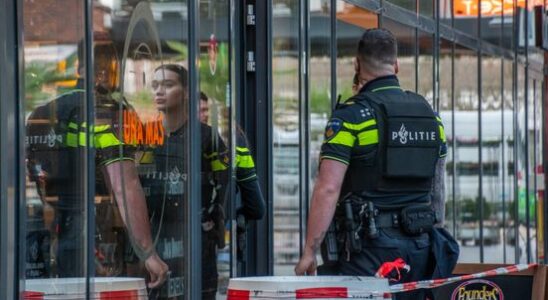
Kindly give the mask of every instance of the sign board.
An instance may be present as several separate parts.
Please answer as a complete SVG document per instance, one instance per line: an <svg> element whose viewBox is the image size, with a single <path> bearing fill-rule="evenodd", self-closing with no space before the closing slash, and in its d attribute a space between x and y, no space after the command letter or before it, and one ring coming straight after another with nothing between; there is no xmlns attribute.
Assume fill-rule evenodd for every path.
<svg viewBox="0 0 548 300"><path fill-rule="evenodd" d="M513 15L513 0L454 0L454 4L453 9L455 17L477 17L480 10L482 16L500 16L501 14L509 15ZM524 9L527 5L531 8L535 6L544 4L542 0L517 0L517 6Z"/></svg>
<svg viewBox="0 0 548 300"><path fill-rule="evenodd" d="M498 300L515 300L527 299L538 300L548 300L548 295L546 295L546 277L547 267L542 265L534 269L506 275L501 275L479 279L464 280L436 288L432 291L435 299L461 300L475 300L479 299ZM459 264L455 269L454 274L459 275L477 273L500 267L504 265L476 264Z"/></svg>

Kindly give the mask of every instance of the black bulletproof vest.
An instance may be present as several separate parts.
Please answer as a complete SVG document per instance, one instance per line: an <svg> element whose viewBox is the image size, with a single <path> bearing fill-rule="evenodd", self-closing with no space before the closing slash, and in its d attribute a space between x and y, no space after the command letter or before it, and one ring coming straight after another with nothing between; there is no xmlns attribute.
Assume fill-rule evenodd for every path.
<svg viewBox="0 0 548 300"><path fill-rule="evenodd" d="M427 101L419 95L410 92L402 93L402 97L387 97L384 93L364 92L354 97L356 104L365 106L366 102L375 110L379 139L377 148L372 154L363 156L353 157L347 175L351 183L351 190L356 193L361 191L372 192L376 194L428 193L430 191L440 148L442 142L438 123L434 113Z"/></svg>

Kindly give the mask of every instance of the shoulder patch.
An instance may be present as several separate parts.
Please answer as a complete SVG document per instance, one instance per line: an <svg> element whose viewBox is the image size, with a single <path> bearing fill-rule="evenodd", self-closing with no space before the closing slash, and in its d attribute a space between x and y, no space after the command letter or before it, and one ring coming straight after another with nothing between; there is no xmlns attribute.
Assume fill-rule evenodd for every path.
<svg viewBox="0 0 548 300"><path fill-rule="evenodd" d="M333 118L328 121L325 131L324 136L325 141L328 141L335 137L337 133L341 130L343 124L343 120L337 118Z"/></svg>

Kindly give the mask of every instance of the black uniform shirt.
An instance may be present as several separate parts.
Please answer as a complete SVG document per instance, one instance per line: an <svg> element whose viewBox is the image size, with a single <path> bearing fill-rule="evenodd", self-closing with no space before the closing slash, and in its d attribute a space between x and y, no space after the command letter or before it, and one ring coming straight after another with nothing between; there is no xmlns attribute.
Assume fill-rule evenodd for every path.
<svg viewBox="0 0 548 300"><path fill-rule="evenodd" d="M378 131L375 111L367 102L363 101L359 104L349 100L334 111L326 127L324 140L321 150L320 159L331 159L348 165L357 159L367 161L373 164L377 154L379 141ZM347 171L343 184L340 195L344 196L351 192L360 193L367 198L376 202L385 200L395 204L417 202L426 202L430 200L428 193L402 193L356 190L351 187L350 176L358 176ZM369 82L361 89L359 93L366 92L382 93L388 97L405 97L405 92L401 89L397 77L393 75L378 78ZM445 156L447 151L443 126L438 116L440 135L443 143L439 151L440 158ZM363 177L369 174L358 174Z"/></svg>

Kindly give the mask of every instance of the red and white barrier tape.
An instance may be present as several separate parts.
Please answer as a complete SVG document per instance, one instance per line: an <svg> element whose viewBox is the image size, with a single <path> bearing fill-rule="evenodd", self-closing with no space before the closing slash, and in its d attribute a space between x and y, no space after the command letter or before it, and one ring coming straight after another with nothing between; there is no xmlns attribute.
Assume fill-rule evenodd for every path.
<svg viewBox="0 0 548 300"><path fill-rule="evenodd" d="M93 299L108 300L140 300L149 298L145 292L134 290L126 290L124 291L108 291L98 292ZM27 291L23 293L23 300L34 300L57 299L68 299L72 294L51 294L40 292ZM85 295L80 294L72 295L75 299L79 299ZM68 297L66 298L62 296ZM56 298L61 297L63 298Z"/></svg>
<svg viewBox="0 0 548 300"><path fill-rule="evenodd" d="M464 280L477 279L486 277L491 276L502 275L511 273L518 272L533 268L537 266L537 264L519 264L510 266L503 267L487 271L473 274L458 276L442 279L428 280L412 282L400 284L395 284L390 286L390 293L397 293L410 291L418 289L429 289L434 288L455 282Z"/></svg>
<svg viewBox="0 0 548 300"><path fill-rule="evenodd" d="M271 299L318 299L322 298L339 299L355 298L368 299L392 299L391 293L385 292L357 291L350 290L345 287L322 287L320 288L312 288L300 289L293 291L282 291L248 290L228 289L227 300L243 300L262 299L266 298Z"/></svg>

